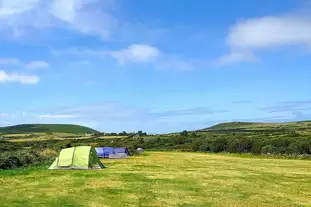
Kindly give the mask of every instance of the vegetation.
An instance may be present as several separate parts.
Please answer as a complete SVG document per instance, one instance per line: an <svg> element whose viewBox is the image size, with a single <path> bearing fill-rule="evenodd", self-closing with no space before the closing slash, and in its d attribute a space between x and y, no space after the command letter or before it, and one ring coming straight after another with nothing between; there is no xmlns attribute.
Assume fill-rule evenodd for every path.
<svg viewBox="0 0 311 207"><path fill-rule="evenodd" d="M211 127L216 130L209 130L192 132L186 131L169 135L148 135L141 131L135 133L122 132L123 136L97 136L95 135L91 136L63 133L53 133L49 135L45 133L29 134L25 133L19 134L7 134L0 136L0 151L4 153L0 157L0 169L6 169L38 164L49 159L45 156L41 157L40 151L45 150L51 150L57 153L63 148L73 146L90 145L95 147L108 146L118 147L122 146L128 148L131 154L135 154L135 150L140 147L150 151L174 151L197 152L229 153L250 154L263 157L275 157L295 159L311 159L311 133L309 133L311 126L307 128L311 122L299 122L297 123L282 124L283 131L274 130L269 124L249 123L226 123L221 125L221 127ZM33 154L34 157L27 159L22 158L25 154ZM245 131L231 131L237 128L241 128L242 125ZM265 125L265 130L258 131L257 129ZM223 127L223 131L218 129ZM255 127L257 131L252 131ZM51 159L56 157L51 155ZM31 153L27 150L33 150Z"/></svg>
<svg viewBox="0 0 311 207"><path fill-rule="evenodd" d="M300 121L298 122L294 122L276 123L246 122L233 122L223 123L217 124L211 127L200 130L198 130L202 132L207 131L242 131L247 132L245 131L254 132L274 131L285 132L295 130L307 130L311 133L311 121Z"/></svg>
<svg viewBox="0 0 311 207"><path fill-rule="evenodd" d="M195 207L204 206L283 206L310 206L311 182L311 168L310 161L263 159L255 159L199 153L163 152L150 152L142 156L136 156L120 160L102 160L107 168L102 170L77 171L59 170L46 170L48 166L24 169L0 171L0 202L6 206L115 206L191 206Z"/></svg>
<svg viewBox="0 0 311 207"><path fill-rule="evenodd" d="M56 155L56 152L52 150L48 149L42 150L42 151L30 149L26 149L15 151L6 151L0 154L0 169L6 169L24 167L34 165L38 165L44 163L50 163L55 155Z"/></svg>
<svg viewBox="0 0 311 207"><path fill-rule="evenodd" d="M95 133L99 132L95 130L87 127L77 125L61 124L26 124L22 125L18 125L6 127L0 127L0 133L7 134L26 133L45 132L45 133L49 132L68 133L75 133L79 134L84 133Z"/></svg>
<svg viewBox="0 0 311 207"><path fill-rule="evenodd" d="M65 128L72 125L34 125L21 125L15 128L1 128L0 141L0 205L15 206L100 206L104 204L108 206L172 206L310 206L311 173L311 122L299 122L283 124L251 123L236 122L220 124L207 129L195 131L183 131L179 133L164 135L148 135L141 131L134 133L123 132L114 134L95 132L90 136L85 135L87 128L78 126ZM81 145L122 147L127 147L132 157L121 160L110 160L104 159L103 162L108 168L98 171L50 171L46 168L51 164L61 149ZM143 147L148 152L139 156L135 154L137 147Z"/></svg>

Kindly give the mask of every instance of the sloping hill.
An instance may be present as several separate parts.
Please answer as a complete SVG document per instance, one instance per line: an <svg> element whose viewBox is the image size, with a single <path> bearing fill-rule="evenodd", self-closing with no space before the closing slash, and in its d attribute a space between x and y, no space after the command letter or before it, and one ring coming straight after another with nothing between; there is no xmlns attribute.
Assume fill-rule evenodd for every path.
<svg viewBox="0 0 311 207"><path fill-rule="evenodd" d="M301 130L311 130L311 121L300 121L298 122L294 122L274 123L254 122L233 122L223 123L217 124L208 128L205 128L198 131L271 131L271 130L276 131L280 131Z"/></svg>
<svg viewBox="0 0 311 207"><path fill-rule="evenodd" d="M99 132L95 130L90 128L78 125L62 124L25 124L23 125L19 125L4 127L0 127L0 133L10 134L15 133L36 133L45 132L64 133L73 133L77 134L84 133L94 133Z"/></svg>

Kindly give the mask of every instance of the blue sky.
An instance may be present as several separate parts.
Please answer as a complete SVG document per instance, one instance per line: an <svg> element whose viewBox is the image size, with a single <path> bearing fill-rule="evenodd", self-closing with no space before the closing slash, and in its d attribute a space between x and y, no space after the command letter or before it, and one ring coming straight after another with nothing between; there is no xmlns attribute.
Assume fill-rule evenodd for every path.
<svg viewBox="0 0 311 207"><path fill-rule="evenodd" d="M68 123L85 125L104 131L133 131L142 130L154 133L170 132L203 128L219 122L236 121L264 121L273 122L311 119L311 2L307 0L255 0L251 1L237 0L233 1L217 0L204 1L176 0L65 0L0 0L0 89L1 97L0 126L28 123Z"/></svg>

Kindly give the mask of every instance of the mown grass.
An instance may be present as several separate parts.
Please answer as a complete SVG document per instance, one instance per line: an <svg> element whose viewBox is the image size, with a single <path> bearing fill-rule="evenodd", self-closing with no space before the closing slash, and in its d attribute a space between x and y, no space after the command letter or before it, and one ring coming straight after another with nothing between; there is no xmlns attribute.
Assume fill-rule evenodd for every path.
<svg viewBox="0 0 311 207"><path fill-rule="evenodd" d="M77 171L71 170L48 170L44 167L15 170L0 171L0 206L182 206L186 207L203 206L305 206L311 206L311 162L298 160L264 159L232 157L212 154L171 152L149 152L142 156L136 156L120 160L102 160L108 168L101 170Z"/></svg>

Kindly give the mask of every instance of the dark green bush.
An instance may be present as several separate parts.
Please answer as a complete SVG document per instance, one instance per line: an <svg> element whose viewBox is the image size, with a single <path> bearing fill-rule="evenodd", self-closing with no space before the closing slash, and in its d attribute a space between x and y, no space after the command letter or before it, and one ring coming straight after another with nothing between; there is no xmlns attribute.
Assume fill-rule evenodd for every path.
<svg viewBox="0 0 311 207"><path fill-rule="evenodd" d="M14 168L23 167L31 165L38 164L48 161L52 159L52 157L43 155L40 155L40 152L32 149L23 149L25 150L11 151L7 151L0 154L0 169L7 169Z"/></svg>
<svg viewBox="0 0 311 207"><path fill-rule="evenodd" d="M214 139L210 145L210 151L213 152L219 152L226 151L227 147L227 140L224 138L216 138L218 139Z"/></svg>
<svg viewBox="0 0 311 207"><path fill-rule="evenodd" d="M263 149L261 151L263 154L272 153L276 151L276 147L271 145L267 145L261 148Z"/></svg>

